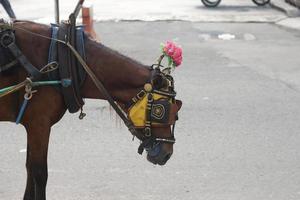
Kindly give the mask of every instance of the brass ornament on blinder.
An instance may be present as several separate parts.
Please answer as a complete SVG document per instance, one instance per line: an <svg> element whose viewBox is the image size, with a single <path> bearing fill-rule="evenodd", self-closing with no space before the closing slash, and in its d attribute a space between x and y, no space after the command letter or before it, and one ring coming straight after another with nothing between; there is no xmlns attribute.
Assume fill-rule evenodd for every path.
<svg viewBox="0 0 300 200"><path fill-rule="evenodd" d="M151 92L153 88L151 84L150 83L146 83L144 86L144 90L147 92Z"/></svg>

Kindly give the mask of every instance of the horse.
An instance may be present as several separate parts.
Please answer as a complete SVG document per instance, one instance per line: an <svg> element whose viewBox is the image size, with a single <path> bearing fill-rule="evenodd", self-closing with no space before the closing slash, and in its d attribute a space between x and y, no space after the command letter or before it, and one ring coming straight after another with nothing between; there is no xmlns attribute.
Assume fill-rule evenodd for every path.
<svg viewBox="0 0 300 200"><path fill-rule="evenodd" d="M60 90L51 86L38 87L38 91L34 93L20 123L24 126L27 133L27 155L26 159L27 181L23 200L46 200L46 187L48 175L47 162L48 147L51 127L61 120L67 109L63 96ZM85 41L84 46L86 53L86 63L95 76L104 86L113 100L119 104L123 112L129 114L129 109L125 105L144 90L146 84L153 75L153 68L121 54L100 43L85 33ZM14 32L16 44L27 59L35 66L39 69L48 64L48 59L51 31L51 26L28 21L16 20L12 25ZM147 160L154 164L164 165L172 155L174 142L168 142L168 138L174 138L171 124L160 126L154 126L151 130L153 137L158 140L151 143L155 148L156 153L153 155L152 146L147 148L144 146L147 151ZM24 98L24 91L20 90L12 94L0 98L0 121L15 121ZM19 83L28 77L28 73L19 63L11 69L0 73L0 88L7 87ZM84 81L80 88L80 95L84 98L107 100L107 96L98 90L97 86L90 76L86 76ZM4 49L5 57L1 56L0 64L2 65L14 59L10 52ZM143 129L136 128L137 132L136 136L143 144L147 139L143 133ZM180 100L175 100L172 105L176 109L171 117L175 117L180 109L182 104ZM162 77L159 72L152 80L153 88L162 81ZM155 147L160 146L159 150Z"/></svg>

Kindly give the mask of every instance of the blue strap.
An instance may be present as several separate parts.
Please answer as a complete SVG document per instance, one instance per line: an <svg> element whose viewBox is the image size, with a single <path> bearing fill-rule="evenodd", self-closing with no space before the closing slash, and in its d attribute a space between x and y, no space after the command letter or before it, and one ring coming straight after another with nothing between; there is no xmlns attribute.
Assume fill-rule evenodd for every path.
<svg viewBox="0 0 300 200"><path fill-rule="evenodd" d="M77 26L76 29L76 49L79 53L84 60L86 57L85 53L84 40L84 26ZM48 63L55 61L57 61L57 43L55 40L51 40L48 57ZM51 24L51 38L56 39L57 39L58 35L58 31L59 27L57 24Z"/></svg>
<svg viewBox="0 0 300 200"><path fill-rule="evenodd" d="M46 81L32 82L32 87L44 86L46 85L50 86L48 85L57 85L61 84L63 87L67 87L71 85L71 80L69 79L63 79L59 81ZM16 120L16 124L19 124L21 121L27 106L30 99L24 97L24 100L21 107L18 115ZM6 90L12 87L7 87L9 88L5 88ZM1 89L0 91L1 93Z"/></svg>
<svg viewBox="0 0 300 200"><path fill-rule="evenodd" d="M76 49L79 53L81 57L85 60L86 60L85 48L84 37L85 37L84 32L84 26L77 26L76 29ZM55 40L51 40L51 42L49 48L48 59L48 63L55 61L57 62L58 60L57 49L58 44ZM51 38L56 39L58 39L58 35L59 25L55 24L51 24ZM86 74L83 68L79 66L78 70L79 76L80 74L79 81L82 85L86 77ZM59 77L58 70L55 71L48 74L49 80L54 80L59 79Z"/></svg>
<svg viewBox="0 0 300 200"><path fill-rule="evenodd" d="M48 63L55 61L57 61L57 42L55 40L51 40L50 46L49 49L48 59ZM57 39L58 31L58 27L59 29L58 25L54 24L51 24L51 38L56 39Z"/></svg>
<svg viewBox="0 0 300 200"><path fill-rule="evenodd" d="M77 26L76 29L76 49L84 60L85 60L85 54L84 39L84 26Z"/></svg>
<svg viewBox="0 0 300 200"><path fill-rule="evenodd" d="M84 40L84 26L77 26L76 29L76 49L80 55L84 60L86 60ZM79 68L78 66L79 77L79 81L81 85L83 84L86 77L86 74L84 69L81 65Z"/></svg>
<svg viewBox="0 0 300 200"><path fill-rule="evenodd" d="M28 99L24 99L24 101L23 102L20 110L16 120L16 124L20 124L20 120L21 121L24 114L26 108L28 104L29 99L28 101Z"/></svg>
<svg viewBox="0 0 300 200"><path fill-rule="evenodd" d="M57 63L57 47L58 43L54 40L51 40L51 42L49 48L48 59L48 63L56 61ZM53 39L57 39L58 35L58 31L59 27L57 24L51 24L51 36ZM49 80L55 80L59 78L59 75L58 70L51 71L53 72L48 73L48 76Z"/></svg>

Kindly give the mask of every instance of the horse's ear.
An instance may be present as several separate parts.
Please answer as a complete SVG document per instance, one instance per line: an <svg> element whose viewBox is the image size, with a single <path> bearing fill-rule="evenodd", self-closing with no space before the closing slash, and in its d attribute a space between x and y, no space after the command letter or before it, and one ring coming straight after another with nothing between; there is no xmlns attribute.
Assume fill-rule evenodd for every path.
<svg viewBox="0 0 300 200"><path fill-rule="evenodd" d="M178 112L181 108L182 106L182 101L178 100L176 100L176 104L178 108Z"/></svg>
<svg viewBox="0 0 300 200"><path fill-rule="evenodd" d="M159 89L164 88L168 86L168 82L164 79L162 75L158 74L154 76L152 80L152 83L155 89Z"/></svg>

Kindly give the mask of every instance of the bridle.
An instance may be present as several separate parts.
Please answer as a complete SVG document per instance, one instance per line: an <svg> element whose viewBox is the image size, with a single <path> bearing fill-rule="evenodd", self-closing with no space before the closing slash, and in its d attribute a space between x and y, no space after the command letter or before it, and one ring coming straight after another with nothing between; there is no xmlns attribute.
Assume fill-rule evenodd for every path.
<svg viewBox="0 0 300 200"><path fill-rule="evenodd" d="M175 143L174 130L175 132L175 122L178 118L177 115L177 111L178 111L175 98L176 94L174 87L174 81L172 76L162 73L159 67L154 68L155 64L151 68L151 78L149 82L145 84L143 89L134 97L130 101L127 106L128 119L133 125L135 130L142 133L142 138L144 139L141 143L138 149L138 153L142 154L143 150L151 148L158 143L168 143L172 144ZM153 133L153 128L160 127L167 127L172 125L171 137L164 138L155 136Z"/></svg>

